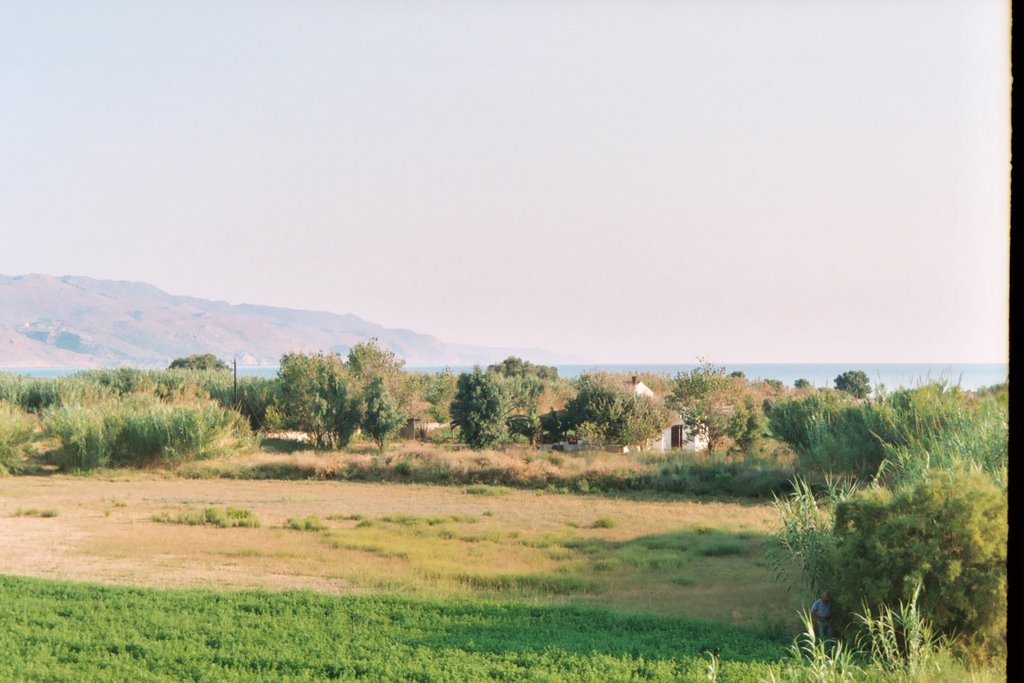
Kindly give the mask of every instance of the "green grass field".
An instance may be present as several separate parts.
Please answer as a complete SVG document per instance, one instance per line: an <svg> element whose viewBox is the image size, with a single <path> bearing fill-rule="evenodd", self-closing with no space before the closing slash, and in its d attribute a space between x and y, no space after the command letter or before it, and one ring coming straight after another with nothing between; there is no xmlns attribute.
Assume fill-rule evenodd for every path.
<svg viewBox="0 0 1024 683"><path fill-rule="evenodd" d="M7 681L295 681L322 680L427 681L533 680L546 681L706 681L712 650L720 653L720 681L758 681L779 670L789 638L776 639L739 627L652 615L636 616L569 606L520 605L476 600L423 600L412 598L360 596L341 597L307 593L172 591L99 586L0 576L0 679Z"/></svg>

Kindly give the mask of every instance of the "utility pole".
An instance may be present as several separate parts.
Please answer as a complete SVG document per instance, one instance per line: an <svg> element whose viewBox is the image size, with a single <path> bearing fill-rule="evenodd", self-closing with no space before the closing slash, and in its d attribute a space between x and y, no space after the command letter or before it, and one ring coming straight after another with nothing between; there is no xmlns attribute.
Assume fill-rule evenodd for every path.
<svg viewBox="0 0 1024 683"><path fill-rule="evenodd" d="M233 406L237 409L238 405L237 396L237 358L236 355L233 359Z"/></svg>

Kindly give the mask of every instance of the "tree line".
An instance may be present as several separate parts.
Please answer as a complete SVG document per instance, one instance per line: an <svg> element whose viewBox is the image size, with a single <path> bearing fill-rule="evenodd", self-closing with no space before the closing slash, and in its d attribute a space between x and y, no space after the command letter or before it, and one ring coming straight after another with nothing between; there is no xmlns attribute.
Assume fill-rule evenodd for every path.
<svg viewBox="0 0 1024 683"><path fill-rule="evenodd" d="M639 375L655 395L635 392L638 376L593 372L571 379L560 377L556 368L533 363L513 356L495 364L456 375L449 369L435 373L406 372L402 360L374 339L353 346L346 356L329 352L284 354L274 378L244 377L239 382L236 408L250 419L254 429L299 431L307 434L311 444L318 449L345 447L356 433L363 433L383 449L411 418L448 427L448 437L478 450L509 444L557 443L565 440L647 448L672 424L678 424L712 455L725 450L752 451L771 436L767 420L776 399L817 393L806 380L798 380L792 389L773 379L751 382L740 372L726 373L726 368L704 361L694 370L671 377L649 374ZM852 371L835 378L839 394L863 401L871 388L863 372ZM174 360L172 368L223 371L227 365L208 355Z"/></svg>

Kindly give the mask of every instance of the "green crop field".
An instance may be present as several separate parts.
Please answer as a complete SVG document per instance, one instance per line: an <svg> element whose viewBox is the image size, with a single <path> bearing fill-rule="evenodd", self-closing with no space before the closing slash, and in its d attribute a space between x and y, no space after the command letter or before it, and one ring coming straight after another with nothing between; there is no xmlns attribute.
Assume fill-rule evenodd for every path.
<svg viewBox="0 0 1024 683"><path fill-rule="evenodd" d="M723 681L759 681L781 668L789 638L773 639L739 627L652 615L633 616L569 606L520 605L476 600L432 600L371 596L331 596L309 593L171 591L100 586L0 576L0 679L7 681L249 681L360 680L419 681L539 680L546 681L707 681L713 652L719 652L718 678Z"/></svg>

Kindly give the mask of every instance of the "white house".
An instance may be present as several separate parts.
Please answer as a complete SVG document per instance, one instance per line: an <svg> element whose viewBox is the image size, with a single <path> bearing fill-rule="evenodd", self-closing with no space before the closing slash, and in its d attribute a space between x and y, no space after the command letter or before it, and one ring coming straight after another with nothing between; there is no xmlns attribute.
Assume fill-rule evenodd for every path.
<svg viewBox="0 0 1024 683"><path fill-rule="evenodd" d="M697 451L706 450L708 446L706 439L698 435L691 435L681 417L677 412L671 425L663 431L660 437L653 438L647 445L650 450L664 451L678 449ZM656 398L655 393L646 385L635 376L629 381L624 382L625 388L633 393L650 398Z"/></svg>

